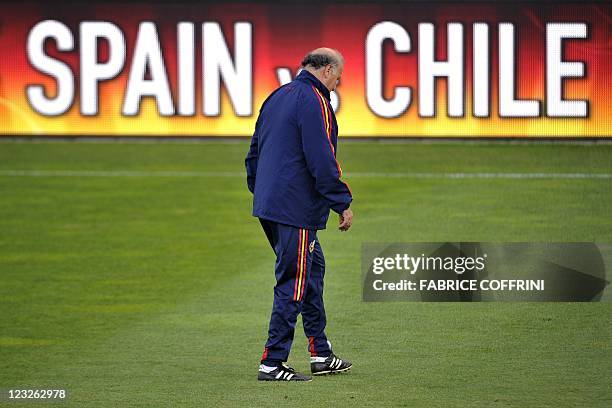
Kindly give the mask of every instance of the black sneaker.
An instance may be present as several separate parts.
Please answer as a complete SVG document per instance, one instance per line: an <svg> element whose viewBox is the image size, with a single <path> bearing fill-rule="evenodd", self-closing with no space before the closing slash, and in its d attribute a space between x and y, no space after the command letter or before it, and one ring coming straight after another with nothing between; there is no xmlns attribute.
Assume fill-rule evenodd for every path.
<svg viewBox="0 0 612 408"><path fill-rule="evenodd" d="M313 375L321 375L337 373L349 371L353 364L349 361L340 359L332 353L327 357L311 357L311 371Z"/></svg>
<svg viewBox="0 0 612 408"><path fill-rule="evenodd" d="M282 365L270 370L268 366L260 365L258 376L258 381L303 381L307 382L312 381L312 377L301 374L296 372L293 368L288 366L284 363L280 364Z"/></svg>

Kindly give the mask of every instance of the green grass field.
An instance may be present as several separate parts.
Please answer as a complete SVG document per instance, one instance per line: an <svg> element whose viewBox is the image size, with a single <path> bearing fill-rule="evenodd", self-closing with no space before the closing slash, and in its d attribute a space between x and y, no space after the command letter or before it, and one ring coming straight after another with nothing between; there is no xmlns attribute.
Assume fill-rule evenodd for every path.
<svg viewBox="0 0 612 408"><path fill-rule="evenodd" d="M337 217L330 217L329 228L319 235L327 259L326 290L328 333L337 354L354 362L354 369L346 375L318 378L309 384L257 383L256 370L265 340L272 299L274 256L256 219L250 217L251 197L241 173L248 144L246 140L234 143L18 143L0 140L0 388L67 388L70 400L55 405L80 407L227 406L586 407L612 407L612 303L365 303L361 301L360 249L363 241L583 241L612 242L612 179L425 179L377 176L351 177L349 173L450 173L612 173L612 145L394 144L340 142L339 157L355 196L353 228L347 234L336 230ZM290 362L298 370L308 371L307 343L299 322ZM81 171L142 172L87 176ZM12 170L44 171L18 177ZM4 401L4 406L28 406ZM46 171L73 171L63 175Z"/></svg>

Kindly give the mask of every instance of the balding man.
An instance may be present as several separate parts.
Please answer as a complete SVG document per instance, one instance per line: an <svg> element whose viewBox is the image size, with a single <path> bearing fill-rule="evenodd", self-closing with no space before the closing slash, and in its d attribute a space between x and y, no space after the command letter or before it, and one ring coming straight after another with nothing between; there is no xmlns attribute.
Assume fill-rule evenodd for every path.
<svg viewBox="0 0 612 408"><path fill-rule="evenodd" d="M325 334L326 316L323 301L324 256L316 232L326 227L330 209L339 214L339 229L346 232L351 226L353 215L351 210L352 194L347 184L341 180L342 171L336 159L338 127L330 102L330 92L335 90L343 71L343 59L338 51L327 48L319 48L306 55L302 62L302 70L295 80L275 90L262 105L245 162L248 188L253 194L253 215L258 217L276 256L274 300L267 339L259 368L258 379L262 381L310 381L312 377L298 373L286 364L292 344L297 317L301 313L311 359L311 373L317 375L347 371L353 364L335 356Z"/></svg>

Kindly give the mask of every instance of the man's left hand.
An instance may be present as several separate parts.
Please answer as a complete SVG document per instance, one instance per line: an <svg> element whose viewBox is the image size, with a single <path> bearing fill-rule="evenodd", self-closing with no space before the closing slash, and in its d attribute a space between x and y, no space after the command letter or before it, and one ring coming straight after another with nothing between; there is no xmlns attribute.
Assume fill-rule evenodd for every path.
<svg viewBox="0 0 612 408"><path fill-rule="evenodd" d="M344 210L342 214L339 217L339 230L344 232L345 231L346 231L351 227L353 219L353 214L352 210L349 208L345 210Z"/></svg>

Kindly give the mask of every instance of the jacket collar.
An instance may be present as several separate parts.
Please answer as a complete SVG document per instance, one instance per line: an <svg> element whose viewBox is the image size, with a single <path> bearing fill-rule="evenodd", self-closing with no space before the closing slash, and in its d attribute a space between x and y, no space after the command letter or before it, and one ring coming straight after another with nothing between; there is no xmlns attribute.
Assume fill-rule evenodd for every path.
<svg viewBox="0 0 612 408"><path fill-rule="evenodd" d="M326 98L329 102L330 98L330 92L324 84L312 74L306 70L304 68L295 79L304 82L309 83L316 87Z"/></svg>

